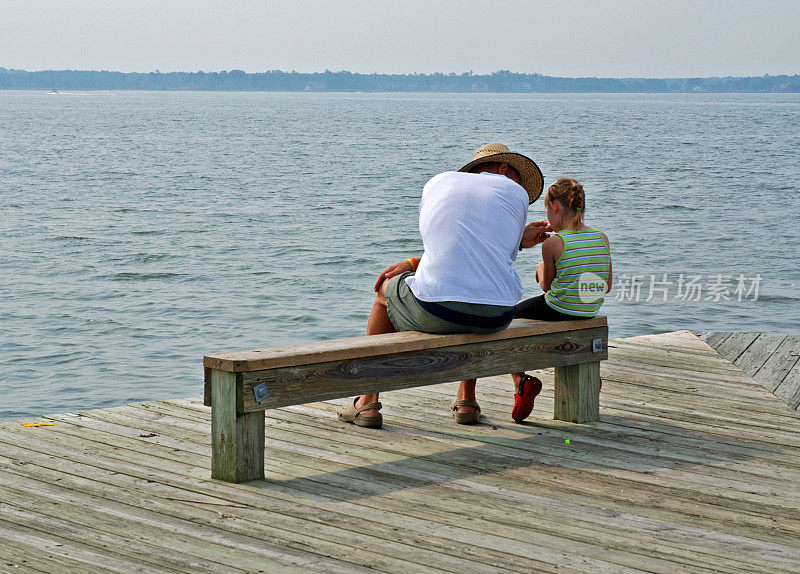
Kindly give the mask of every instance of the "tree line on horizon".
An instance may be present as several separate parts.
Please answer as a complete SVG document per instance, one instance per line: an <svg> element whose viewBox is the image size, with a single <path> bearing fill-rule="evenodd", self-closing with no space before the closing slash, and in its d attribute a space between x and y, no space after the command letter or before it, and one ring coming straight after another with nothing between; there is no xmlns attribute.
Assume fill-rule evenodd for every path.
<svg viewBox="0 0 800 574"><path fill-rule="evenodd" d="M327 92L448 92L471 93L585 92L800 92L800 75L767 75L756 77L652 78L572 78L516 73L506 70L480 75L469 72L458 74L363 74L346 71L309 73L289 72L274 70L261 73L247 73L241 70L213 72L132 72L61 70L31 71L0 68L0 89L167 90Z"/></svg>

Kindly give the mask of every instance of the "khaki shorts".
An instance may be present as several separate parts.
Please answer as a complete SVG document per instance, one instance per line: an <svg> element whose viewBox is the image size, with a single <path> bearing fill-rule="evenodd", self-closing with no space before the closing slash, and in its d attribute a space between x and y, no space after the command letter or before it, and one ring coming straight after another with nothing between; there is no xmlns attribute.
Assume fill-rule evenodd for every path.
<svg viewBox="0 0 800 574"><path fill-rule="evenodd" d="M390 321L397 331L417 331L436 334L459 333L469 333L486 334L500 331L506 328L511 318L501 326L495 327L478 327L449 321L432 314L421 307L420 303L414 296L405 280L408 276L413 276L413 272L406 272L388 279L386 286L387 309ZM438 305L461 314L492 318L508 314L514 307L456 302L439 302Z"/></svg>

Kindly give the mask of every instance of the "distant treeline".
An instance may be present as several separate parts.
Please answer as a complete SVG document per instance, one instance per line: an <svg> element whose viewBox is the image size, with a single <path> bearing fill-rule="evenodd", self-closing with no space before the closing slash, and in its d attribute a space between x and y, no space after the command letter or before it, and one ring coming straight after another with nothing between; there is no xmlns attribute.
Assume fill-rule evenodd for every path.
<svg viewBox="0 0 800 574"><path fill-rule="evenodd" d="M496 92L500 93L551 92L800 92L800 76L722 77L653 79L643 78L567 78L499 71L489 75L464 74L363 74L346 71L314 73L271 71L250 74L240 70L213 72L127 73L107 71L84 71L68 70L31 72L0 67L0 89L163 90L273 91L408 92Z"/></svg>

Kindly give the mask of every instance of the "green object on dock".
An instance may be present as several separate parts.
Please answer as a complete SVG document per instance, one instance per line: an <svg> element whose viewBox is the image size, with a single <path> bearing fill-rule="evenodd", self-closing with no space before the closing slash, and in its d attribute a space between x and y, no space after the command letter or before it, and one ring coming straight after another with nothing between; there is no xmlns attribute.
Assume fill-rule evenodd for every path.
<svg viewBox="0 0 800 574"><path fill-rule="evenodd" d="M565 444L570 444L570 440L568 439L566 439L565 442Z"/></svg>

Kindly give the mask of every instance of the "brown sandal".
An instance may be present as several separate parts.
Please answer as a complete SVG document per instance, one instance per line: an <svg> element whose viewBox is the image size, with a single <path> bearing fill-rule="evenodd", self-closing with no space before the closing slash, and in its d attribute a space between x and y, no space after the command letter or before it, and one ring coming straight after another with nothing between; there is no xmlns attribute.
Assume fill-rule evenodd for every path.
<svg viewBox="0 0 800 574"><path fill-rule="evenodd" d="M457 400L453 403L452 408L453 417L458 424L473 424L478 423L481 417L480 407L477 402L473 400L461 399L462 400ZM474 411L466 412L459 412L458 407L461 406L470 406L474 408Z"/></svg>
<svg viewBox="0 0 800 574"><path fill-rule="evenodd" d="M360 427L377 428L381 428L382 424L382 416L380 413L376 416L368 416L360 414L364 411L375 409L380 410L382 406L381 402L369 403L357 408L356 409L355 404L361 396L357 396L349 406L345 407L338 412L339 421L352 423Z"/></svg>

